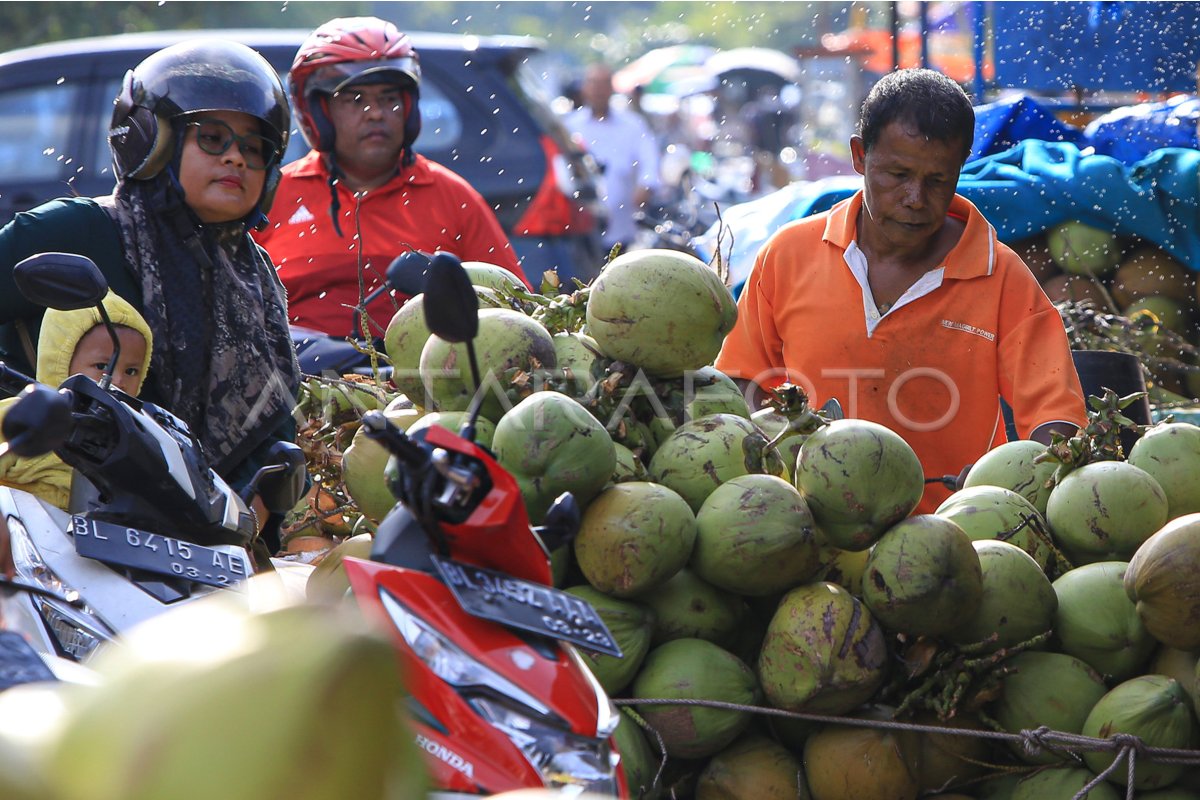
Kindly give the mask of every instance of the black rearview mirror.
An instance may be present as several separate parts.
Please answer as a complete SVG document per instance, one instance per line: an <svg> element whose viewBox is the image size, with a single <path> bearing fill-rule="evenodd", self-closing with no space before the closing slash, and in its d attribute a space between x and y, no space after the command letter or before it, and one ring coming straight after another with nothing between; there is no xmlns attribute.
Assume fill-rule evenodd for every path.
<svg viewBox="0 0 1200 800"><path fill-rule="evenodd" d="M391 288L410 297L420 294L424 291L431 259L422 252L413 250L402 253L389 264L385 274L386 283Z"/></svg>
<svg viewBox="0 0 1200 800"><path fill-rule="evenodd" d="M31 256L18 263L13 269L14 280L22 295L35 304L60 310L75 310L97 306L107 293L109 287L106 279L92 260L84 256L69 253L47 252Z"/></svg>
<svg viewBox="0 0 1200 800"><path fill-rule="evenodd" d="M424 291L424 307L427 326L431 332L447 342L456 343L469 342L478 334L478 297L467 273L458 257L446 252L437 252L430 261L429 272Z"/></svg>

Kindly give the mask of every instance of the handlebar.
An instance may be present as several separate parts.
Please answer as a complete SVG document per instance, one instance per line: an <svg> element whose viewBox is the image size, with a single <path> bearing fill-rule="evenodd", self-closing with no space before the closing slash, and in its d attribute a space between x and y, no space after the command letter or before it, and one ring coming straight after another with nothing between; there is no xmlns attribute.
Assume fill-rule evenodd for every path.
<svg viewBox="0 0 1200 800"><path fill-rule="evenodd" d="M382 412L373 409L362 416L362 424L367 436L385 447L391 454L396 456L408 467L414 469L425 467L429 462L429 457L423 449L402 431L390 422Z"/></svg>

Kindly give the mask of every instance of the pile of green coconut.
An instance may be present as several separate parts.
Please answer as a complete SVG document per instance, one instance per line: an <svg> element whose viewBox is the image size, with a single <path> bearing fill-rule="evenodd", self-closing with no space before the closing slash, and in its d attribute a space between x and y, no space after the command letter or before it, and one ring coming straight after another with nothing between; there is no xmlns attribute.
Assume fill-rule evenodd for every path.
<svg viewBox="0 0 1200 800"><path fill-rule="evenodd" d="M1093 397L1089 427L1049 446L1023 441L1001 445L974 465L960 488L933 514L912 516L926 485L919 461L901 437L869 421L828 419L794 386L779 388L768 407L752 410L734 382L711 366L736 317L736 303L715 269L681 252L650 250L619 255L587 286L526 288L497 266L467 264L481 302L478 354L484 377L480 440L516 478L534 525L562 492L572 491L584 511L576 541L553 554L556 584L591 601L614 634L625 657L584 654L599 681L623 710L615 740L632 797L875 799L944 798L1070 798L1086 786L1092 800L1125 797L1129 771L1115 744L1138 741L1133 797L1200 798L1200 758L1157 759L1155 747L1192 753L1200 727L1195 711L1200 612L1200 426L1168 421L1140 430L1121 413L1131 398ZM313 572L309 592L337 593L339 556L369 548L370 530L395 504L382 479L386 454L355 431L355 413L376 406L409 432L436 423L457 431L473 393L463 349L427 332L420 295L398 309L385 337L392 378L359 386L350 412L310 386L314 414L324 420L321 456L347 516L358 514L360 529L325 528L337 544ZM1139 438L1126 452L1118 435L1132 430Z"/></svg>

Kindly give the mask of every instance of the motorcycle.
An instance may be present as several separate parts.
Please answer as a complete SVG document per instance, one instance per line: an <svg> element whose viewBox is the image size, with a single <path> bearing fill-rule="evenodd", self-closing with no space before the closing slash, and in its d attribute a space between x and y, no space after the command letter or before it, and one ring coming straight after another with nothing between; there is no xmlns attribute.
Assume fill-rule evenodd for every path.
<svg viewBox="0 0 1200 800"><path fill-rule="evenodd" d="M291 336L302 372L307 375L332 375L336 378L349 373L372 377L371 361L361 340L361 308L354 308L351 330L347 336L341 338L316 330L296 325L291 326ZM385 292L392 290L410 297L420 293L425 269L429 262L429 256L419 251L408 251L394 258L385 272L385 282L366 296L361 307L366 308ZM380 378L387 378L390 374L390 366L379 366ZM372 344L379 351L383 350L383 340L377 338Z"/></svg>
<svg viewBox="0 0 1200 800"><path fill-rule="evenodd" d="M473 440L481 397L477 396L458 435L436 425L408 436L379 412L368 412L361 421L369 437L389 450L388 483L399 502L378 526L369 559L344 558L351 594L363 612L381 620L391 632L411 695L409 705L411 724L439 796L466 796L542 787L628 797L619 759L609 740L620 716L576 648L621 656L620 648L590 603L553 587L549 551L571 540L579 529L581 514L573 497L566 493L553 504L540 528L531 528L516 480ZM450 254L434 254L423 293L429 330L448 341L465 343L475 385L481 385L472 342L478 331L478 299L459 260Z"/></svg>
<svg viewBox="0 0 1200 800"><path fill-rule="evenodd" d="M300 448L286 441L274 445L266 462L239 496L210 466L186 424L163 408L128 395L109 384L119 353L115 351L99 383L84 375L71 376L56 391L0 363L0 393L20 397L3 419L4 451L27 457L53 452L74 469L69 511L64 511L27 492L0 486L0 521L6 523L8 539L0 560L11 559L12 578L0 579L0 614L9 646L1 644L0 673L21 671L15 632L39 653L84 663L99 645L146 619L218 591L238 590L257 567L252 554L260 535L249 501L256 492L270 514L264 534L269 534L304 491L306 462ZM106 279L89 259L72 254L46 253L27 258L13 269L20 291L35 304L67 310L97 306L117 351L120 341L100 302L108 290Z"/></svg>

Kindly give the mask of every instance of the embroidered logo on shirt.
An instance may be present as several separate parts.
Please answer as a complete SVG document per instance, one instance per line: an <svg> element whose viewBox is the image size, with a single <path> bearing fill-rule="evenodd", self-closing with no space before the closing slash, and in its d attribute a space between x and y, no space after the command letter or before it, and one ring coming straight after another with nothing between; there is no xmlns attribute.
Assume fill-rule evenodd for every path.
<svg viewBox="0 0 1200 800"><path fill-rule="evenodd" d="M964 323L943 319L941 323L943 327L962 331L979 336L989 341L994 341L996 337L995 333Z"/></svg>
<svg viewBox="0 0 1200 800"><path fill-rule="evenodd" d="M312 221L314 219L314 215L302 204L288 220L288 224L291 225L300 224Z"/></svg>

